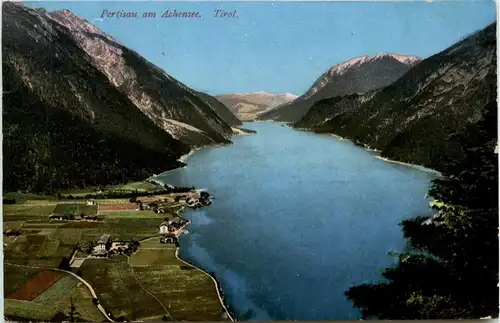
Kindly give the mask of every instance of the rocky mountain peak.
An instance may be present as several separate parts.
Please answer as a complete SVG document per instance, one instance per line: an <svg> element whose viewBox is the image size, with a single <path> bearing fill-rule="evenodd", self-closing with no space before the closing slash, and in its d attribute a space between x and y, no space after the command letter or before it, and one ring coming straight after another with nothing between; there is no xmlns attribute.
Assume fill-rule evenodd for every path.
<svg viewBox="0 0 500 323"><path fill-rule="evenodd" d="M357 57L335 65L322 74L304 94L291 102L265 112L258 116L259 119L271 119L279 121L289 121L294 122L304 116L313 103L319 100L335 96L362 93L385 87L391 84L404 74L411 68L421 61L419 57L388 53L380 53L373 56L366 55Z"/></svg>
<svg viewBox="0 0 500 323"><path fill-rule="evenodd" d="M105 37L109 40L121 45L118 41L92 24L88 21L75 14L68 9L46 12L46 16L66 27L74 33L79 33L84 34L87 36L92 35L96 36L97 35Z"/></svg>

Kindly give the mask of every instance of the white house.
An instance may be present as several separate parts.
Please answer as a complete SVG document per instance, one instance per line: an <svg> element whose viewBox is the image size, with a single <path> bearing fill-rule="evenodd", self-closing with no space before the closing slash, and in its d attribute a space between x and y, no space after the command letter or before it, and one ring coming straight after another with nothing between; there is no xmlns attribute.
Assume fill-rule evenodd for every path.
<svg viewBox="0 0 500 323"><path fill-rule="evenodd" d="M107 252L110 248L112 243L111 238L109 234L104 234L99 240L94 248L94 254L100 254L107 253Z"/></svg>
<svg viewBox="0 0 500 323"><path fill-rule="evenodd" d="M96 203L94 199L89 199L86 201L86 205L95 205Z"/></svg>
<svg viewBox="0 0 500 323"><path fill-rule="evenodd" d="M165 221L161 223L159 229L159 233L162 234L168 234L169 232L169 223Z"/></svg>

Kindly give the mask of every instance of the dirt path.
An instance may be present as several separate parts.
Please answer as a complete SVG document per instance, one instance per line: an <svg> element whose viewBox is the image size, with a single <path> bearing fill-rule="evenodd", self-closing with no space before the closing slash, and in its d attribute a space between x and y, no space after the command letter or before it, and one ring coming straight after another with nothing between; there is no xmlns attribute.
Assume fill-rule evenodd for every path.
<svg viewBox="0 0 500 323"><path fill-rule="evenodd" d="M142 285L137 277L132 265L129 264L130 256L127 256L127 263L129 266L134 276L134 277L141 288L142 289L156 300L162 307L169 316L170 317L172 321L174 321L173 317L161 301L160 299L159 299L153 294L142 286ZM140 242L143 242L154 239L158 239L161 235L158 235L154 236L142 239ZM139 249L141 248L139 245ZM151 248L146 248L149 249Z"/></svg>
<svg viewBox="0 0 500 323"><path fill-rule="evenodd" d="M4 264L18 267L31 268L37 269L48 270L63 272L71 275L81 281L89 290L93 298L97 299L97 295L91 285L86 281L84 279L73 273L65 270L55 268L51 268L35 266L21 265L9 263L5 262ZM101 304L98 304L97 307L109 322L116 322L113 320L109 317L104 309Z"/></svg>
<svg viewBox="0 0 500 323"><path fill-rule="evenodd" d="M135 272L132 265L131 267L130 263L129 266L134 276L134 277L141 288L142 289L156 300L162 307L171 319L173 322L174 320L174 318L161 301L160 299L159 299L153 294L145 288L143 287L135 273ZM130 257L127 257L127 259L130 259Z"/></svg>

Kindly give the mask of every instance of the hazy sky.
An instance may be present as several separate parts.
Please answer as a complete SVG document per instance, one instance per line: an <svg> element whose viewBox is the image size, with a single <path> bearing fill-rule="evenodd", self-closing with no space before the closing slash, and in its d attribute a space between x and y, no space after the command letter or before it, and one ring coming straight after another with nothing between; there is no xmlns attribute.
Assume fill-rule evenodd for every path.
<svg viewBox="0 0 500 323"><path fill-rule="evenodd" d="M438 1L430 3L422 1L378 2L188 2L132 2L128 1L98 2L94 1L76 2L28 2L31 7L43 7L49 10L69 9L111 35L125 45L133 49L177 79L194 88L212 94L263 91L274 93L290 92L299 95L306 91L316 78L333 65L355 57L386 52L420 56L424 58L440 51L469 34L484 27L495 20L496 12L495 4L488 0L464 1ZM100 18L103 10L136 12L141 16L143 12L157 12L156 18ZM166 9L181 11L199 11L202 18L160 18ZM237 18L214 18L213 13L217 8L229 11L236 9Z"/></svg>

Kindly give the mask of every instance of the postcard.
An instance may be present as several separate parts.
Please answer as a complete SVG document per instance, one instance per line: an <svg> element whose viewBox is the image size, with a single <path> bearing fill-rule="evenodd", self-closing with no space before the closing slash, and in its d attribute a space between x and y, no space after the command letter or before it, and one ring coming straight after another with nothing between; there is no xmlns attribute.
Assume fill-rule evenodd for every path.
<svg viewBox="0 0 500 323"><path fill-rule="evenodd" d="M498 318L499 288L496 7L493 1L120 1L27 1L2 3L2 152L4 321L99 322L362 320L371 319L465 319Z"/></svg>

